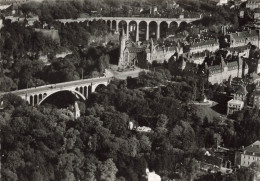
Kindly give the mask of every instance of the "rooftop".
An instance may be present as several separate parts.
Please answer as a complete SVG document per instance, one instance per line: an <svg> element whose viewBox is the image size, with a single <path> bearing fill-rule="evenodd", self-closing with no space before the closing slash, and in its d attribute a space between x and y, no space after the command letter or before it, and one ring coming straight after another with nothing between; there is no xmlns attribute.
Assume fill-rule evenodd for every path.
<svg viewBox="0 0 260 181"><path fill-rule="evenodd" d="M228 101L228 104L233 104L240 105L245 103L243 101L231 99L232 100Z"/></svg>
<svg viewBox="0 0 260 181"><path fill-rule="evenodd" d="M230 35L230 38L235 39L240 39L252 37L258 36L258 34L256 30L248 30L250 31L245 31L228 34Z"/></svg>
<svg viewBox="0 0 260 181"><path fill-rule="evenodd" d="M256 155L256 156L260 156L260 141L258 140L256 141L252 144L244 148L244 150L245 154Z"/></svg>
<svg viewBox="0 0 260 181"><path fill-rule="evenodd" d="M241 94L246 95L247 93L246 87L241 85L241 86L238 87L236 91L235 89L235 93L237 94Z"/></svg>
<svg viewBox="0 0 260 181"><path fill-rule="evenodd" d="M208 41L203 41L196 43L192 44L191 47L191 48L196 47L198 47L208 45L214 45L212 44L216 45L220 44L215 40L206 40Z"/></svg>

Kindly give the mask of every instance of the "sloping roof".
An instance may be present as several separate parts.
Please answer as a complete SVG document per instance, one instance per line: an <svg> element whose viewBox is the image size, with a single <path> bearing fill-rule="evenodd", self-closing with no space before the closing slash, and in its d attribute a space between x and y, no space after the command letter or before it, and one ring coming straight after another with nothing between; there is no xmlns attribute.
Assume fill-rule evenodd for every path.
<svg viewBox="0 0 260 181"><path fill-rule="evenodd" d="M255 90L252 94L253 98L255 96L260 96L260 90Z"/></svg>
<svg viewBox="0 0 260 181"><path fill-rule="evenodd" d="M250 0L246 2L249 4L253 4L260 3L260 0Z"/></svg>
<svg viewBox="0 0 260 181"><path fill-rule="evenodd" d="M197 70L198 72L198 68L197 65L193 63L187 62L186 65L185 70L187 67L187 70L196 72Z"/></svg>
<svg viewBox="0 0 260 181"><path fill-rule="evenodd" d="M233 39L240 40L238 39L243 39L251 37L257 37L258 35L257 31L255 30L248 30L250 31L245 31L233 33L229 34L230 38Z"/></svg>
<svg viewBox="0 0 260 181"><path fill-rule="evenodd" d="M239 52L240 53L246 51L244 50L249 50L250 48L250 46L246 45L243 46L233 47L226 48L227 51L234 52Z"/></svg>
<svg viewBox="0 0 260 181"><path fill-rule="evenodd" d="M252 156L254 152L254 155L259 156L260 156L260 141L258 140L256 141L252 144L244 148L244 150L246 153L247 154L252 154Z"/></svg>
<svg viewBox="0 0 260 181"><path fill-rule="evenodd" d="M231 85L243 85L244 83L243 78L238 77L234 77L231 82Z"/></svg>
<svg viewBox="0 0 260 181"><path fill-rule="evenodd" d="M206 40L208 41L203 41L196 43L195 43L190 46L191 48L203 46L208 45L212 45L212 44L216 45L220 44L215 40Z"/></svg>
<svg viewBox="0 0 260 181"><path fill-rule="evenodd" d="M246 87L241 85L241 86L238 87L236 91L235 89L235 93L237 94L241 94L246 95L247 93Z"/></svg>
<svg viewBox="0 0 260 181"><path fill-rule="evenodd" d="M254 13L260 13L260 8L256 8L255 10L254 8Z"/></svg>
<svg viewBox="0 0 260 181"><path fill-rule="evenodd" d="M260 78L260 76L256 73L254 72L250 74L250 77L253 81Z"/></svg>
<svg viewBox="0 0 260 181"><path fill-rule="evenodd" d="M220 70L222 69L220 65L215 65L213 66L209 66L208 68L210 72Z"/></svg>
<svg viewBox="0 0 260 181"><path fill-rule="evenodd" d="M230 104L243 105L244 103L244 102L240 100L236 100L232 99L228 101L228 104Z"/></svg>
<svg viewBox="0 0 260 181"><path fill-rule="evenodd" d="M145 48L129 47L127 48L130 53L135 53L144 52L145 50Z"/></svg>
<svg viewBox="0 0 260 181"><path fill-rule="evenodd" d="M233 62L228 62L227 65L227 67L231 68L230 67L238 66L238 62L236 61L231 61Z"/></svg>

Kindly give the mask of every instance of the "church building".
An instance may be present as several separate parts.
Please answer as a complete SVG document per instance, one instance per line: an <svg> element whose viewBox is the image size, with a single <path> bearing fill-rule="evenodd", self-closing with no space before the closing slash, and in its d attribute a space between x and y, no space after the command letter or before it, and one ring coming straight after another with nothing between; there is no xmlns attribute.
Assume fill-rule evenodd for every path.
<svg viewBox="0 0 260 181"><path fill-rule="evenodd" d="M163 63L164 61L168 62L169 59L174 55L183 53L183 49L179 44L172 46L164 46L166 45L161 46L158 44L154 45L154 43L152 39L151 39L149 43L144 45L139 45L135 43L127 41L126 36L123 29L120 39L120 54L119 58L118 65L121 68L129 68L136 65L137 65L138 62L148 61L146 62L151 63L155 61L159 63Z"/></svg>

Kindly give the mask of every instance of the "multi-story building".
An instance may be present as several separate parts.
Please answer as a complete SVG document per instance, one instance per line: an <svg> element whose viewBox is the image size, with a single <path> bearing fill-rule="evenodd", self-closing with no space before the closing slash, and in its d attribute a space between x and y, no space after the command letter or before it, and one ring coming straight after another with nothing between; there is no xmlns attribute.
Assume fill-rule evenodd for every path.
<svg viewBox="0 0 260 181"><path fill-rule="evenodd" d="M250 166L253 162L260 161L260 140L256 141L252 144L242 149L242 152L238 153L236 153L236 165L240 165L241 166L246 167Z"/></svg>
<svg viewBox="0 0 260 181"><path fill-rule="evenodd" d="M260 107L260 90L256 90L251 94L250 99L251 97L251 102L252 106L259 109Z"/></svg>
<svg viewBox="0 0 260 181"><path fill-rule="evenodd" d="M230 47L236 47L248 45L249 43L258 47L259 47L259 32L256 30L247 30L249 31L245 31L233 33L228 34L227 36L229 40Z"/></svg>
<svg viewBox="0 0 260 181"><path fill-rule="evenodd" d="M218 84L223 82L228 81L228 79L236 77L241 77L246 74L247 74L248 70L248 69L247 65L243 65L243 59L242 61L241 57L235 56L234 57L233 61L229 62L226 63L222 57L221 56L221 60L220 64L214 65L208 65L208 74L209 76L208 81L212 83L213 84L218 83Z"/></svg>
<svg viewBox="0 0 260 181"><path fill-rule="evenodd" d="M207 55L207 52L200 52L198 53L193 54L189 53L184 53L182 56L186 58L187 60L188 61L195 64L201 65L204 61Z"/></svg>
<svg viewBox="0 0 260 181"><path fill-rule="evenodd" d="M256 9L260 7L260 1L258 0L248 0L246 4L246 8L252 9Z"/></svg>
<svg viewBox="0 0 260 181"><path fill-rule="evenodd" d="M218 4L216 4L220 6L228 4L228 0L219 0Z"/></svg>
<svg viewBox="0 0 260 181"><path fill-rule="evenodd" d="M190 45L190 51L188 51L192 54L193 54L206 51L207 50L211 52L214 52L219 49L219 44L218 40L205 40L207 41L203 41L196 43L194 43Z"/></svg>
<svg viewBox="0 0 260 181"><path fill-rule="evenodd" d="M242 110L242 109L244 106L244 101L231 99L232 100L228 101L227 106L227 115L233 114L234 112Z"/></svg>
<svg viewBox="0 0 260 181"><path fill-rule="evenodd" d="M254 20L260 20L260 9L255 9L254 12Z"/></svg>
<svg viewBox="0 0 260 181"><path fill-rule="evenodd" d="M250 47L252 46L246 45L244 46L231 47L224 49L227 51L227 55L225 56L232 55L238 56L240 57L247 58L249 57Z"/></svg>
<svg viewBox="0 0 260 181"><path fill-rule="evenodd" d="M130 43L126 44L126 38L123 30L122 35L120 39L120 53L118 66L122 68L129 67L130 67L137 64L137 62L147 61L151 64L154 60L155 61L159 63L163 63L164 61L168 61L173 55L178 54L182 54L183 52L183 48L178 44L170 47L166 47L157 45L154 45L154 43L152 39L149 44L141 46L133 43Z"/></svg>
<svg viewBox="0 0 260 181"><path fill-rule="evenodd" d="M244 102L246 101L248 92L247 93L246 86L242 84L243 85L237 86L237 88L235 90L234 97L229 102L228 100L227 107L227 115L232 114L237 111L238 111L242 110L244 106ZM233 79L238 80L240 79L237 77ZM241 81L235 81L238 83Z"/></svg>
<svg viewBox="0 0 260 181"><path fill-rule="evenodd" d="M244 80L243 82L243 78L238 77L234 77L231 82L231 86L234 91L238 89L242 86L245 85Z"/></svg>
<svg viewBox="0 0 260 181"><path fill-rule="evenodd" d="M246 89L246 86L242 85L238 87L235 91L234 96L234 100L246 101L247 93L248 93Z"/></svg>

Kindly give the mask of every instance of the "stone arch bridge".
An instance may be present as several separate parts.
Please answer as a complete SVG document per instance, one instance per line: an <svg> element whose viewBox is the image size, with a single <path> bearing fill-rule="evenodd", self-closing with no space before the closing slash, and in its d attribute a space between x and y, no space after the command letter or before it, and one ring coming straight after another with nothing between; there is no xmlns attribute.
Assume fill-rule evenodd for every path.
<svg viewBox="0 0 260 181"><path fill-rule="evenodd" d="M114 29L119 32L119 23L121 22L125 22L126 24L126 32L127 40L129 37L129 30L130 24L131 22L135 23L136 27L136 41L139 41L139 26L141 22L145 22L146 24L146 40L150 39L149 38L149 26L152 22L156 23L157 28L156 35L157 39L161 38L160 37L160 27L163 22L167 24L168 28L169 29L172 23L174 23L179 27L181 23L191 23L197 20L201 19L201 15L199 18L185 18L180 16L179 18L158 18L138 17L91 17L87 18L69 19L60 19L56 20L64 24L68 23L75 22L85 22L85 21L89 22L101 20L108 24L109 25L111 30ZM113 24L115 24L115 28L113 28Z"/></svg>
<svg viewBox="0 0 260 181"><path fill-rule="evenodd" d="M96 91L97 87L102 86L107 86L112 79L112 77L100 77L102 78L85 79L74 81L67 82L63 83L53 84L37 87L9 92L7 92L0 94L0 96L9 93L15 94L15 95L19 96L31 105L39 105L46 99L53 94L58 92L65 91L69 91L75 95L75 96L84 100L86 100L91 93Z"/></svg>

